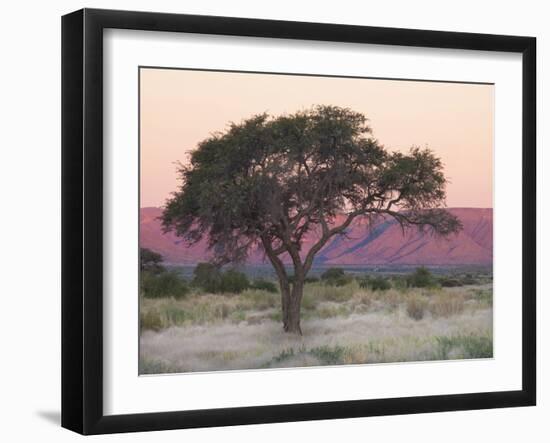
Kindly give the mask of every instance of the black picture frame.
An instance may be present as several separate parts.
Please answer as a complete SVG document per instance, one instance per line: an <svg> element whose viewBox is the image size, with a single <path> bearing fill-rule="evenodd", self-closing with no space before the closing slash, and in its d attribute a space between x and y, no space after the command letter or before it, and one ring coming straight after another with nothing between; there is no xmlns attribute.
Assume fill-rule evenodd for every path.
<svg viewBox="0 0 550 443"><path fill-rule="evenodd" d="M525 406L536 405L536 115L536 38L526 37L371 27L207 16L83 9L64 16L62 20L62 426L83 434L95 434L294 421ZM103 165L103 30L107 28L292 39L507 52L522 54L523 77L522 118L522 153L523 157L522 202L522 390L510 391L296 404L120 415L103 415L103 302L102 298L103 236Z"/></svg>

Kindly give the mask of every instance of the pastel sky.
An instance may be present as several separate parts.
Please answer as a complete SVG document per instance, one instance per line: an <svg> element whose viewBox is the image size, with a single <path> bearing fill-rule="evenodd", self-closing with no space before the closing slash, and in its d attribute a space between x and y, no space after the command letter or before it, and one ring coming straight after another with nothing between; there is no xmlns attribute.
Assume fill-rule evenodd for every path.
<svg viewBox="0 0 550 443"><path fill-rule="evenodd" d="M187 162L189 152L195 149L198 142L215 132L225 130L229 121L238 122L255 114L266 112L275 116L300 110L319 104L348 107L367 116L376 138L389 150L407 151L413 145L431 148L443 160L446 175L450 182L447 186L447 206L452 207L492 207L493 193L493 138L494 86L486 85L368 79L359 79L198 71L142 68L140 74L141 207L161 206L178 185L175 162Z"/></svg>

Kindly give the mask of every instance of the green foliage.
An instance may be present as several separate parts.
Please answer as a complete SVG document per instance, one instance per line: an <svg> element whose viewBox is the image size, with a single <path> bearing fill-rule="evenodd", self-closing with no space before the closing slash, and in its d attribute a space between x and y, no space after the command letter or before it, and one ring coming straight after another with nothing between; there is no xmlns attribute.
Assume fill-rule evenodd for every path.
<svg viewBox="0 0 550 443"><path fill-rule="evenodd" d="M402 292L406 291L408 287L408 284L407 277L399 276L394 276L392 279L392 284L394 288Z"/></svg>
<svg viewBox="0 0 550 443"><path fill-rule="evenodd" d="M247 276L243 273L232 269L227 271L222 274L220 283L219 292L226 293L240 293L249 288L250 284Z"/></svg>
<svg viewBox="0 0 550 443"><path fill-rule="evenodd" d="M162 215L163 226L191 244L206 239L219 263L241 263L257 244L269 245L268 250L281 249L295 253L301 249L306 234L326 223L331 225L330 235L323 237L307 257L310 264L315 254L333 235L344 235L346 226L355 218L369 215L372 209L393 218L404 227L413 226L429 229L436 234L447 235L461 230L460 220L444 209L446 181L443 162L428 149L412 148L408 153L390 152L373 137L366 116L348 108L320 105L310 109L273 117L266 114L255 115L241 122L229 124L225 131L215 133L197 144L188 164L178 167L182 186L169 198ZM341 225L332 224L343 211L351 215ZM293 242L279 243L284 235L292 238ZM392 207L397 194L400 207ZM377 195L376 200L370 197L374 188Z"/></svg>
<svg viewBox="0 0 550 443"><path fill-rule="evenodd" d="M194 275L192 285L199 288L205 292L214 294L219 293L233 293L238 294L251 287L249 280L245 274L233 269L228 270L224 272L220 271L219 267L211 263L198 263L194 270Z"/></svg>
<svg viewBox="0 0 550 443"><path fill-rule="evenodd" d="M305 278L304 282L307 283L315 283L319 282L320 279L317 277L313 276L309 276Z"/></svg>
<svg viewBox="0 0 550 443"><path fill-rule="evenodd" d="M374 291L379 291L377 290L385 291L391 289L392 287L391 281L387 278L380 276L371 277L367 275L359 280L359 286L363 289L370 289Z"/></svg>
<svg viewBox="0 0 550 443"><path fill-rule="evenodd" d="M470 285L476 285L488 280L489 281L492 279L482 278L480 280L480 276L475 276L470 273L451 276L443 276L438 279L439 284L443 287L456 287Z"/></svg>
<svg viewBox="0 0 550 443"><path fill-rule="evenodd" d="M459 287L463 284L459 279L446 276L444 276L439 278L439 284L443 287Z"/></svg>
<svg viewBox="0 0 550 443"><path fill-rule="evenodd" d="M343 269L339 268L330 268L328 269L322 273L321 278L323 280L336 280L344 277L345 276L345 272Z"/></svg>
<svg viewBox="0 0 550 443"><path fill-rule="evenodd" d="M416 287L420 288L433 287L436 285L435 279L431 272L425 267L418 267L412 274L407 277L407 282L409 287Z"/></svg>
<svg viewBox="0 0 550 443"><path fill-rule="evenodd" d="M462 285L475 285L479 283L478 281L472 274L468 273L464 275L463 275L461 279Z"/></svg>
<svg viewBox="0 0 550 443"><path fill-rule="evenodd" d="M202 263L198 263L193 272L193 276L192 285L199 288L208 293L215 293L220 292L221 280L222 277L219 268L213 264L204 262Z"/></svg>
<svg viewBox="0 0 550 443"><path fill-rule="evenodd" d="M159 273L166 271L162 264L163 259L161 255L147 248L142 247L140 250L140 270L143 272L148 272L156 274Z"/></svg>
<svg viewBox="0 0 550 443"><path fill-rule="evenodd" d="M255 289L262 290L272 293L274 293L278 292L278 290L277 286L273 282L261 279L260 279L253 281L251 288Z"/></svg>
<svg viewBox="0 0 550 443"><path fill-rule="evenodd" d="M157 273L149 271L143 271L140 275L140 289L144 297L149 298L153 298L172 297L178 299L182 298L190 291L185 281L179 277L177 273L168 271Z"/></svg>
<svg viewBox="0 0 550 443"><path fill-rule="evenodd" d="M344 286L352 281L351 277L345 274L344 270L340 268L329 268L321 275L321 279L325 284L338 287Z"/></svg>

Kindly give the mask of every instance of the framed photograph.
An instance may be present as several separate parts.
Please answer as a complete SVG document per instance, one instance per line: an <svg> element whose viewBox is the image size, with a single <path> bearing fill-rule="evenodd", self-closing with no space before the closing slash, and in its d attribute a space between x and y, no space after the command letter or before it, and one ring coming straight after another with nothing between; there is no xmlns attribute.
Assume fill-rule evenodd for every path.
<svg viewBox="0 0 550 443"><path fill-rule="evenodd" d="M535 38L202 16L84 9L62 17L62 255L62 426L83 434L93 434L536 405L536 385Z"/></svg>

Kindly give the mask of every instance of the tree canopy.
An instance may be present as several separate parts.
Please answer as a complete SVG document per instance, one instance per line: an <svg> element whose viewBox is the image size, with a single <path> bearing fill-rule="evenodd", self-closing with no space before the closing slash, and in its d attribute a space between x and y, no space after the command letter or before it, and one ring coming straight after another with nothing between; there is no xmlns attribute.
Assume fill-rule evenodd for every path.
<svg viewBox="0 0 550 443"><path fill-rule="evenodd" d="M162 264L164 258L159 254L147 248L140 247L140 270L149 272L157 274L162 272L165 270Z"/></svg>
<svg viewBox="0 0 550 443"><path fill-rule="evenodd" d="M240 123L232 123L226 131L214 134L202 141L192 153L188 164L179 164L180 187L167 202L162 217L164 230L171 230L191 244L206 238L218 264L244 261L253 249L261 247L277 272L283 295L289 292L289 279L280 257L288 253L294 266L293 286L299 299L305 276L312 266L315 256L334 235L342 235L357 217L392 217L404 228L412 226L429 230L432 234L445 236L462 229L459 220L444 209L446 180L441 160L429 149L412 148L406 153L389 151L372 136L372 131L365 116L350 109L333 106L317 106L294 114L272 117L265 113L254 116ZM302 250L304 237L315 229L317 239L307 251Z"/></svg>
<svg viewBox="0 0 550 443"><path fill-rule="evenodd" d="M189 165L179 165L181 187L168 202L163 215L163 226L192 243L206 237L219 263L243 261L254 246L262 245L276 253L300 249L303 237L314 228L320 227L324 239L343 232L357 216L390 215L404 227L414 225L432 230L436 234L447 235L460 229L460 222L444 209L446 181L441 160L428 149L413 148L407 153L389 152L373 138L366 117L349 109L331 106L318 106L313 109L273 118L263 113L238 124L232 123L226 132L214 134L200 143L191 156ZM334 227L334 219L345 213L345 222ZM310 265L319 247L306 259Z"/></svg>

